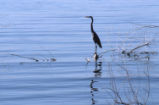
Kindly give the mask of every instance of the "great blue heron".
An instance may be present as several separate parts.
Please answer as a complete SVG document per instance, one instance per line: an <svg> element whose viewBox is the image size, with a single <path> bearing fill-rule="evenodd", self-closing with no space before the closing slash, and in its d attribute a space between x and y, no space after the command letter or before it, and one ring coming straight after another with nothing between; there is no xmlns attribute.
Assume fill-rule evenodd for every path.
<svg viewBox="0 0 159 105"><path fill-rule="evenodd" d="M102 45L100 40L96 32L94 31L93 26L93 17L91 16L86 16L86 18L91 18L91 31L94 43L95 43L95 52L97 52L97 44L101 49L102 47Z"/></svg>

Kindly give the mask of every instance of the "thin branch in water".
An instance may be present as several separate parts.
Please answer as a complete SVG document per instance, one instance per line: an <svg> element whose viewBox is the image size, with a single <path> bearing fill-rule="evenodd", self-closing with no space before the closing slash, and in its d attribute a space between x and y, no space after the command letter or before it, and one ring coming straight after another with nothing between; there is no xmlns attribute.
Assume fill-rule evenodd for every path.
<svg viewBox="0 0 159 105"><path fill-rule="evenodd" d="M113 50L107 50L103 52L102 51L99 55L98 53L99 57L101 57L106 53L117 50L115 49L111 49Z"/></svg>
<svg viewBox="0 0 159 105"><path fill-rule="evenodd" d="M39 59L31 57L22 56L17 54L11 54L9 55L16 56L21 58L25 58L30 60L34 60L36 62L42 61L43 62L50 62L48 61L52 62L55 62L57 60L55 58L43 59Z"/></svg>
<svg viewBox="0 0 159 105"><path fill-rule="evenodd" d="M158 28L159 26L155 25L146 25L141 27L140 26L140 30L142 28Z"/></svg>
<svg viewBox="0 0 159 105"><path fill-rule="evenodd" d="M131 53L135 50L145 46L149 46L150 44L150 42L149 42L142 44L136 47L129 51L131 52L128 53Z"/></svg>
<svg viewBox="0 0 159 105"><path fill-rule="evenodd" d="M22 56L20 55L15 54L11 54L9 55L16 56L22 58L31 59L29 60L34 60L35 62L39 62L39 60L35 58Z"/></svg>
<svg viewBox="0 0 159 105"><path fill-rule="evenodd" d="M131 82L130 76L128 70L124 67L120 65L121 68L126 72L128 83L130 87L132 93L135 101L137 103L139 103L138 99L137 94L135 91Z"/></svg>

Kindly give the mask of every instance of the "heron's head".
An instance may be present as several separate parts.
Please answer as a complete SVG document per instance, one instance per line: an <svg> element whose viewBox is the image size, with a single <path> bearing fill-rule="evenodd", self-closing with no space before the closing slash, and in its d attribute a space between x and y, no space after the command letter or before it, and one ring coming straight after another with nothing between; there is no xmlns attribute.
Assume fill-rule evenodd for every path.
<svg viewBox="0 0 159 105"><path fill-rule="evenodd" d="M87 18L94 18L91 16L84 16Z"/></svg>

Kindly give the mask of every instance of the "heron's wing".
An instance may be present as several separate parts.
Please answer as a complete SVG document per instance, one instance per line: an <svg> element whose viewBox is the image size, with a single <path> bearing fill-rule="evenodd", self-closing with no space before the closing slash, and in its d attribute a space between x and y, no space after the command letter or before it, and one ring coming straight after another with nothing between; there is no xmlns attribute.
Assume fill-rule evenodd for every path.
<svg viewBox="0 0 159 105"><path fill-rule="evenodd" d="M102 45L100 40L97 34L96 33L95 31L94 34L94 38L95 44L96 42L101 49L102 47Z"/></svg>

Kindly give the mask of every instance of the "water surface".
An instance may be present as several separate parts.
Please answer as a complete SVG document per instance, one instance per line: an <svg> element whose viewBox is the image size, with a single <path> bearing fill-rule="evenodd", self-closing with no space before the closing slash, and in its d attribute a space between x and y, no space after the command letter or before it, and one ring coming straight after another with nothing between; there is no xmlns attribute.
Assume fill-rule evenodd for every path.
<svg viewBox="0 0 159 105"><path fill-rule="evenodd" d="M121 96L128 95L128 89L130 89L125 72L122 67L126 68L130 73L132 82L134 87L141 91L140 96L141 97L145 98L145 94L142 89L149 85L148 84L147 76L145 76L144 72L149 70L150 82L150 95L148 101L148 105L157 105L159 102L157 98L158 96L158 82L159 78L158 71L158 54L141 55L142 57L136 60L136 59L122 55L120 51L124 49L129 50L137 46L146 42L151 42L150 47L144 47L136 51L137 54L145 51L158 53L158 27L152 28L143 26L154 25L158 25L158 18L159 20L158 10L159 4L157 0L135 0L131 1L119 0L118 1L114 0L83 0L77 1L71 0L67 1L61 0L31 0L33 1L24 0L20 1L16 0L0 0L0 41L1 45L0 50L0 97L1 105L80 105L108 105L113 104L113 93L110 91L112 78L112 72L117 81L116 84L119 89ZM108 50L116 49L116 51L105 53L98 63L102 61L101 66L96 66L92 58L91 62L87 64L85 58L91 58L94 52L94 45L90 31L90 19L84 18L84 16L90 16L88 15L94 16L94 30L98 33L103 45L103 49L99 49L98 53ZM27 58L35 58L39 60L38 62ZM56 58L55 62L50 61L51 58ZM13 54L23 56L21 57L11 55ZM93 72L98 69L101 72ZM148 55L149 59L146 58Z"/></svg>

